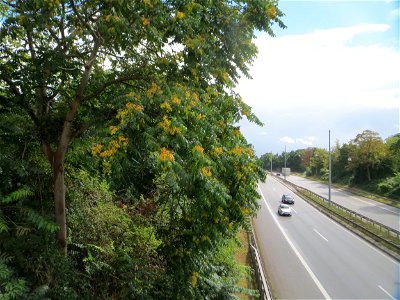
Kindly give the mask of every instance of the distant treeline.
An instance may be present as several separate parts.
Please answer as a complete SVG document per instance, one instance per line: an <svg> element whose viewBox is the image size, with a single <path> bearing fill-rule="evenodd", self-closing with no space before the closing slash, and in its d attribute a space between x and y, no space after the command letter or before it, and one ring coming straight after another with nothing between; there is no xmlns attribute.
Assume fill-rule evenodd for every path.
<svg viewBox="0 0 400 300"><path fill-rule="evenodd" d="M396 199L400 199L400 134L396 134L384 140L375 131L365 130L349 142L341 145L338 141L331 149L332 177L333 182L357 186L378 194ZM297 172L304 173L308 176L312 176L327 180L329 175L329 153L327 149L312 147L305 149L301 149L285 153L277 154L266 153L260 157L264 170L270 170L272 157L272 169L279 172L285 165L285 157L286 159L286 166L290 168L292 172Z"/></svg>

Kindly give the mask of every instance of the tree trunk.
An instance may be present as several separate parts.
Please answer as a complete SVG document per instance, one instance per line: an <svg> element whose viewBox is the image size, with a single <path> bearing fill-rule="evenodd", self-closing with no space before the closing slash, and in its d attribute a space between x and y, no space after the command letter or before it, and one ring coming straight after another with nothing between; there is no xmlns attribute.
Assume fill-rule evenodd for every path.
<svg viewBox="0 0 400 300"><path fill-rule="evenodd" d="M370 169L368 165L367 168L367 177L369 183L371 180Z"/></svg>
<svg viewBox="0 0 400 300"><path fill-rule="evenodd" d="M53 167L54 196L55 204L55 216L56 222L60 229L57 233L57 239L59 243L61 250L67 255L67 229L66 222L65 199L65 195L64 172L64 165L62 157L55 157Z"/></svg>

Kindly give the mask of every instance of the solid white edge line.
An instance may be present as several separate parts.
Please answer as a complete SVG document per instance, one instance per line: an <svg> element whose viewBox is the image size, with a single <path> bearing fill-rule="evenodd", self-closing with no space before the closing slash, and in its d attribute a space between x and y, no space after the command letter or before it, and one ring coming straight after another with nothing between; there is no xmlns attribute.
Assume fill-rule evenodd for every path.
<svg viewBox="0 0 400 300"><path fill-rule="evenodd" d="M311 207L314 211L319 212L321 216L325 218L339 228L343 230L347 233L351 235L367 246L387 259L392 262L396 264L398 263L394 258L390 257L390 256L363 239L353 232L348 229L342 225L336 222L318 210L312 205L307 202L307 201L300 197L299 198L301 199ZM279 182L277 179L273 178L275 181Z"/></svg>
<svg viewBox="0 0 400 300"><path fill-rule="evenodd" d="M378 286L384 293L388 295L391 299L396 300L392 295L385 290L382 286L378 285Z"/></svg>
<svg viewBox="0 0 400 300"><path fill-rule="evenodd" d="M315 232L322 238L327 242L328 242L328 239L326 238L319 232L314 228L313 231L314 229L314 233Z"/></svg>
<svg viewBox="0 0 400 300"><path fill-rule="evenodd" d="M287 235L279 223L268 204L258 184L257 186L260 192L262 198L266 206L278 227L284 237L292 249L311 277L325 298L326 299L331 299L331 298L318 279L296 248Z"/></svg>

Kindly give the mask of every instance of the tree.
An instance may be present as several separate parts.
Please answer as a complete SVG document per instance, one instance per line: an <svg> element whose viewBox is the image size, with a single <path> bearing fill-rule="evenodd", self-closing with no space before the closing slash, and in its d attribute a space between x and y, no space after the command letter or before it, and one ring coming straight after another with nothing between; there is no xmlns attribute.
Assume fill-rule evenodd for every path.
<svg viewBox="0 0 400 300"><path fill-rule="evenodd" d="M370 130L366 130L357 135L355 139L351 140L349 144L349 167L354 173L358 170L365 172L366 178L370 182L372 178L371 173L373 169L378 167L380 163L386 159L387 155L387 147L381 138L378 133Z"/></svg>
<svg viewBox="0 0 400 300"><path fill-rule="evenodd" d="M326 175L328 167L328 151L325 149L319 148L315 148L313 152L313 154L310 160L310 166L313 174L317 176Z"/></svg>
<svg viewBox="0 0 400 300"><path fill-rule="evenodd" d="M65 159L71 142L89 129L104 127L117 114L118 108L128 103L135 105L131 109L141 110L141 105L132 102L131 92L144 91L154 95L159 87L166 89L170 83L182 82L205 90L211 83L216 84L218 92L231 91L241 72L248 77L248 64L255 57L256 49L251 41L255 30L262 30L272 34L271 25L277 23L283 27L276 1L243 1L239 2L221 1L206 4L193 2L159 1L59 1L31 0L27 1L7 1L2 4L3 17L0 34L0 103L6 111L25 116L31 128L33 140L39 144L52 170L55 216L59 228L57 239L63 251L67 251L67 231L65 209ZM240 111L238 115L252 115L245 109ZM216 92L212 88L209 93Z"/></svg>
<svg viewBox="0 0 400 300"><path fill-rule="evenodd" d="M337 141L335 146L332 150L332 176L333 180L341 180L345 179L348 181L349 177L351 174L348 167L349 161L349 155L348 144L346 144L340 145L338 141Z"/></svg>
<svg viewBox="0 0 400 300"><path fill-rule="evenodd" d="M302 152L301 159L301 165L306 169L307 173L311 172L311 159L313 155L315 148L310 148L310 147L306 149Z"/></svg>
<svg viewBox="0 0 400 300"><path fill-rule="evenodd" d="M290 151L287 156L287 167L291 167L291 171L298 172L303 172L305 168L301 166L301 159L302 155L304 152L304 150L298 150L294 151Z"/></svg>
<svg viewBox="0 0 400 300"><path fill-rule="evenodd" d="M266 170L271 170L272 166L273 154L271 153L268 153L261 155L260 160L262 163L263 169Z"/></svg>
<svg viewBox="0 0 400 300"><path fill-rule="evenodd" d="M388 147L389 155L387 155L391 158L392 162L392 168L393 172L400 171L400 133L394 135L387 138L386 143Z"/></svg>

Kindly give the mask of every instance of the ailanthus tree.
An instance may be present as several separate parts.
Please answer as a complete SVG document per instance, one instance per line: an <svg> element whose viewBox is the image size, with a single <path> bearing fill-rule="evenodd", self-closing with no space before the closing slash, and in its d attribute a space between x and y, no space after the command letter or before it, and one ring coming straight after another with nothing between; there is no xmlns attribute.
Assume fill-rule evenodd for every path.
<svg viewBox="0 0 400 300"><path fill-rule="evenodd" d="M218 1L214 2L194 1L157 1L153 0L135 1L119 1L29 0L25 1L3 1L2 6L2 21L0 27L0 101L2 109L24 115L31 126L32 135L39 144L52 169L54 190L55 219L60 229L57 236L61 248L66 252L66 223L65 206L64 164L69 146L74 139L81 136L87 130L108 125L107 121L116 116L120 102L128 103L127 88L134 92L148 90L152 85L165 88L170 80L205 89L211 83L216 85L220 91L224 88L231 91L241 72L248 76L248 64L257 52L252 40L255 30L265 31L272 35L271 24L276 23L283 26L279 18L282 14L277 7L277 1ZM163 121L166 126L174 121L167 116ZM207 176L209 168L204 167L203 176Z"/></svg>

